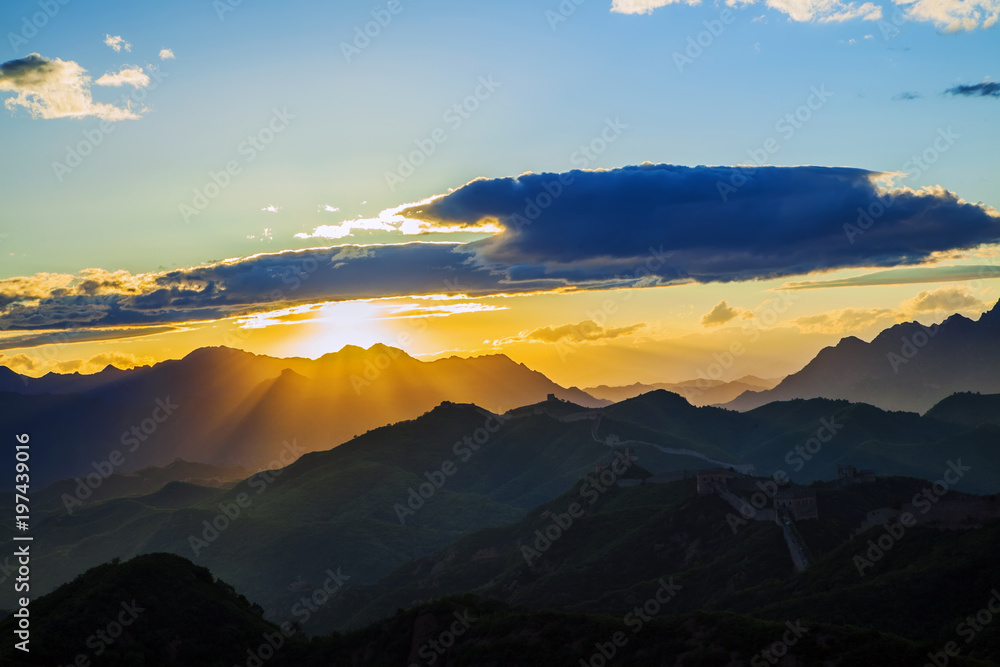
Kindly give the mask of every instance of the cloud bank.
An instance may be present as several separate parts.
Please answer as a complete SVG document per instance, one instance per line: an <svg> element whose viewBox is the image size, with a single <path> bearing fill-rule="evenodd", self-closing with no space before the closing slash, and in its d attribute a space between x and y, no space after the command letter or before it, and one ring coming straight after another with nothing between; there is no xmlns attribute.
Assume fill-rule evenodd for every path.
<svg viewBox="0 0 1000 667"><path fill-rule="evenodd" d="M38 332L49 330L168 326L267 312L294 305L397 296L445 294L485 295L766 279L853 267L892 267L932 261L941 253L1000 242L1000 216L989 208L965 202L942 188L892 190L891 205L878 182L883 175L861 169L812 167L685 167L649 164L612 170L522 175L514 178L478 179L443 195L386 211L377 219L390 222L401 238L407 238L404 224L429 231L495 229L494 235L467 244L418 241L385 245L351 245L261 254L188 268L142 274L92 269L76 274L42 274L0 280L0 329ZM860 211L873 211L876 203L884 209L852 244L844 228L857 223ZM739 176L746 181L723 199L719 190ZM710 324L733 314L726 303L708 318Z"/></svg>
<svg viewBox="0 0 1000 667"><path fill-rule="evenodd" d="M93 101L90 89L91 79L77 62L46 58L37 53L33 53L23 58L9 61L0 65L0 91L12 92L16 95L5 100L5 106L12 111L19 107L26 108L32 117L41 119L97 117L109 121L116 121L140 118L139 114L131 109ZM116 75L104 75L116 82L125 70ZM122 85L122 83L109 83L101 85Z"/></svg>

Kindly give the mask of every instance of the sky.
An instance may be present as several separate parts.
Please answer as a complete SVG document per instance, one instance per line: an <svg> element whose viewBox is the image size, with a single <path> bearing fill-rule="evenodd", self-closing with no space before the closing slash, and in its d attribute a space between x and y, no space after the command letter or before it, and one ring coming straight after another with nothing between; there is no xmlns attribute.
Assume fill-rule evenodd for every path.
<svg viewBox="0 0 1000 667"><path fill-rule="evenodd" d="M316 357L348 345L390 344L424 359L504 353L568 386L674 381L699 377L779 377L800 369L819 349L851 334L867 340L896 321L936 322L956 312L975 319L999 299L1000 143L1000 0L779 0L726 2L642 0L339 3L212 0L134 3L37 0L0 6L0 96L5 104L0 124L0 364L31 375L130 367L182 356L199 346L224 344L261 354Z"/></svg>

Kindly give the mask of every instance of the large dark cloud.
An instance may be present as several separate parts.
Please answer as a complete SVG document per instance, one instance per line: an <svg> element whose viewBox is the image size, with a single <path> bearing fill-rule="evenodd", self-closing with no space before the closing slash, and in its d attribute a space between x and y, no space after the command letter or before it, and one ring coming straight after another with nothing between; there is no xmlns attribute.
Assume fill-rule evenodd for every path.
<svg viewBox="0 0 1000 667"><path fill-rule="evenodd" d="M544 173L473 182L425 205L402 211L402 215L445 224L470 224L491 219L506 229L502 234L468 245L479 261L505 271L512 278L604 279L634 271L658 248L672 255L652 272L663 279L689 279L702 282L765 279L836 268L917 264L938 251L965 249L1000 240L1000 219L988 209L961 201L951 192L895 190L889 198L873 181L879 174L861 169L814 167L771 167L751 168L657 165L639 165L608 171L576 171L561 175ZM872 211L872 219L861 217L859 211Z"/></svg>
<svg viewBox="0 0 1000 667"><path fill-rule="evenodd" d="M955 86L945 91L947 94L971 97L993 97L1000 98L1000 83L994 82L984 82L979 84L969 85L961 85Z"/></svg>
<svg viewBox="0 0 1000 667"><path fill-rule="evenodd" d="M444 293L474 296L564 288L590 289L696 281L732 281L800 275L823 269L918 264L935 252L968 248L1000 240L1000 219L988 209L961 201L948 191L895 190L890 198L873 184L875 173L858 169L810 167L778 168L688 167L645 165L614 170L531 175L473 182L431 202L403 212L407 217L459 226L494 220L504 232L470 244L411 243L381 246L351 246L265 254L198 267L141 275L90 269L74 277L49 274L0 280L0 330L71 329L75 332L120 327L165 326L244 315L301 304L354 299ZM859 209L875 213L858 229Z"/></svg>

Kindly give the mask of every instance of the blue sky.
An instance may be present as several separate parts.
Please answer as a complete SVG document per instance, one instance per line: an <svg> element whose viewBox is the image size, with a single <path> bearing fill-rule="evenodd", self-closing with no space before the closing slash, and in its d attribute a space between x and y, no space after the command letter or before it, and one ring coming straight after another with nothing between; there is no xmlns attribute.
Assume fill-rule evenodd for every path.
<svg viewBox="0 0 1000 667"><path fill-rule="evenodd" d="M0 131L6 159L0 162L3 202L0 218L0 279L97 269L137 274L268 252L339 244L413 241L393 231L358 232L341 238L302 238L317 229L445 193L478 177L501 178L523 173L621 167L648 162L695 166L747 164L768 145L767 164L859 167L870 171L910 171L895 184L915 187L939 185L967 201L1000 208L1000 133L996 132L1000 98L945 94L953 86L982 84L1000 78L1000 27L982 27L998 9L994 0L961 1L977 25L949 26L948 6L934 0L868 6L816 0L690 5L637 0L612 11L611 0L482 3L400 0L390 15L386 4L207 0L143 3L67 1L26 43L10 43L40 9L36 2L4 2L0 15L8 39L0 40L0 63L38 53L43 59L77 63L93 80L128 66L158 73L146 88L89 86L95 102L116 103L124 95L145 95L131 107L139 118L104 124L100 118L36 118L23 105L4 110ZM385 176L438 128L440 140L411 175L390 187ZM182 212L230 161L240 170L197 216ZM373 17L373 10L393 17L348 63L343 48ZM88 134L102 140L70 171L56 167ZM916 175L910 158L931 149L943 131L955 139ZM245 141L276 123L282 129L249 161ZM432 240L465 242L486 237L486 231L437 231ZM620 128L598 153L588 157L579 149L597 140L610 122ZM811 101L815 106L790 134L780 120ZM853 7L877 19L820 20ZM449 110L478 91L475 109L459 117ZM131 47L116 51L104 41L117 35ZM676 53L696 56L679 69ZM792 20L803 12L815 12L814 20ZM170 49L175 57L161 60L160 49ZM701 53L686 49L700 38Z"/></svg>

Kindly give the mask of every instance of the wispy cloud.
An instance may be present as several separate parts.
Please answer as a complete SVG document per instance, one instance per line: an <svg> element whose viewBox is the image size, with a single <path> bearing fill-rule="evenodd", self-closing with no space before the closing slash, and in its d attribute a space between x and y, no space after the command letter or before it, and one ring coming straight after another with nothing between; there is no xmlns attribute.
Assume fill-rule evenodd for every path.
<svg viewBox="0 0 1000 667"><path fill-rule="evenodd" d="M841 0L765 0L766 6L784 13L793 21L802 22L841 22L854 19L874 21L882 18L882 8L871 2L853 2ZM700 5L702 0L613 0L611 11L624 14L650 14L656 9L675 4ZM731 7L757 4L759 0L727 0L726 4ZM759 21L764 17L756 17L753 22Z"/></svg>
<svg viewBox="0 0 1000 667"><path fill-rule="evenodd" d="M577 343L586 342L593 342L617 338L630 335L646 328L645 324L641 323L620 327L606 327L598 324L592 320L585 320L578 323L543 327L521 333L515 336L493 341L493 345L505 345L513 343L532 342L550 343L565 342Z"/></svg>
<svg viewBox="0 0 1000 667"><path fill-rule="evenodd" d="M1000 278L1000 266L992 265L966 265L962 266L943 266L885 270L846 278L822 280L795 281L783 284L779 289L786 290L819 289L826 288L868 286L884 286L926 283L961 281Z"/></svg>

